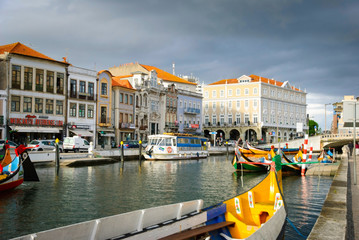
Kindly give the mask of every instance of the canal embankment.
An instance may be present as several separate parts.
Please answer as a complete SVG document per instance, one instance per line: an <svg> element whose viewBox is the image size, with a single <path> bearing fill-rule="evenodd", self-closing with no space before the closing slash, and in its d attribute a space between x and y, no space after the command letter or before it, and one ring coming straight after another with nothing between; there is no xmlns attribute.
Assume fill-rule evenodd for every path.
<svg viewBox="0 0 359 240"><path fill-rule="evenodd" d="M353 221L351 210L352 212L351 193L347 190L351 189L351 175L348 166L349 159L345 157L339 161L338 168L333 179L330 189L325 200L320 214L310 234L307 239L315 240L320 239L355 239L353 233L353 229L349 229ZM322 169L327 176L332 173L332 169L327 167L327 170ZM359 197L358 199L355 201L359 201Z"/></svg>

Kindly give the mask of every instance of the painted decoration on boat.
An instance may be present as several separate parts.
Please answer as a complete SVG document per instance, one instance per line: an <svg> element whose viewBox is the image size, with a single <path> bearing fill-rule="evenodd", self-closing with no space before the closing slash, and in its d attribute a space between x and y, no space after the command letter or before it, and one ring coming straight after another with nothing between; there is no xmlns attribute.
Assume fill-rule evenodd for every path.
<svg viewBox="0 0 359 240"><path fill-rule="evenodd" d="M237 214L241 214L240 203L238 198L235 198L235 207Z"/></svg>
<svg viewBox="0 0 359 240"><path fill-rule="evenodd" d="M254 205L253 194L250 190L248 193L248 199L250 208L254 208Z"/></svg>

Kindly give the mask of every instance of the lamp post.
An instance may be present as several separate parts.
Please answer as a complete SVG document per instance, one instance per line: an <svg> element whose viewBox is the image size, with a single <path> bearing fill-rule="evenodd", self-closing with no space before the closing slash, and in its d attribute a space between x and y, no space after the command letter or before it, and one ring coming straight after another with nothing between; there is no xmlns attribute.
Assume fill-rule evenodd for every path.
<svg viewBox="0 0 359 240"><path fill-rule="evenodd" d="M329 104L324 104L325 106L325 125L324 134L326 134L327 123L326 114L326 107L327 105L331 105L331 103L327 103Z"/></svg>

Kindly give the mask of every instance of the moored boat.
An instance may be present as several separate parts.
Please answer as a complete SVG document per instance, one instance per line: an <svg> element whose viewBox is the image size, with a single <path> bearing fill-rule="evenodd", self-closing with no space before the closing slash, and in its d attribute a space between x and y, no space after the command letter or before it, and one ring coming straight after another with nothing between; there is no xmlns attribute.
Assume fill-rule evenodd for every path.
<svg viewBox="0 0 359 240"><path fill-rule="evenodd" d="M208 155L207 139L202 137L195 136L187 134L175 134L167 133L169 134L150 135L148 138L148 144L143 155L146 160L170 160L191 159L206 158Z"/></svg>
<svg viewBox="0 0 359 240"><path fill-rule="evenodd" d="M248 191L235 197L210 207L203 209L203 200L198 200L139 210L84 222L19 237L18 239L130 239L186 239L195 236L210 234L212 239L240 238L255 239L276 239L280 238L284 231L286 215L287 214L282 193L282 185L280 163L277 156L275 162L271 163L271 170L261 182Z"/></svg>
<svg viewBox="0 0 359 240"><path fill-rule="evenodd" d="M8 190L15 188L23 183L23 181L39 181L36 171L31 161L27 152L27 148L22 145L18 146L15 150L16 157L13 159L11 159L9 147L5 144L4 146L5 150L4 158L2 160L0 164L0 192Z"/></svg>

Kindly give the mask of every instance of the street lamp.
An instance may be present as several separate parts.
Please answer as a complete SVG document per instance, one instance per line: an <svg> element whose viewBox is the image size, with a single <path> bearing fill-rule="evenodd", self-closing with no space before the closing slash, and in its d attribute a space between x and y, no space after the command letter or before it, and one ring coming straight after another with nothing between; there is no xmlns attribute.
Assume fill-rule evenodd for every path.
<svg viewBox="0 0 359 240"><path fill-rule="evenodd" d="M324 104L325 106L325 125L324 134L326 134L327 125L326 112L326 106L329 105L333 105L330 103L326 104Z"/></svg>

